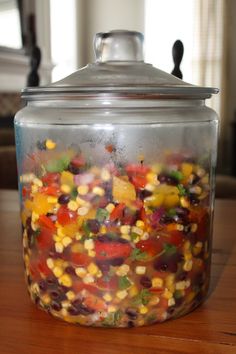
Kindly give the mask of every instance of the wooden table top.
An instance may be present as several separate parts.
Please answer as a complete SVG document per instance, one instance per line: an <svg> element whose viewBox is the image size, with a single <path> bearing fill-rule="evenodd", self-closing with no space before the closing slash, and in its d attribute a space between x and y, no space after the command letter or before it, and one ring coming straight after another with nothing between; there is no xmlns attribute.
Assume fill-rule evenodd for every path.
<svg viewBox="0 0 236 354"><path fill-rule="evenodd" d="M145 354L236 354L236 200L216 200L216 206L214 226L213 260L210 295L204 304L193 312L179 319L161 324L138 328L126 329L100 329L75 326L56 319L35 307L31 302L27 293L23 273L23 265L21 249L20 223L18 208L18 197L15 191L0 191L0 345L0 354L7 354Z"/></svg>

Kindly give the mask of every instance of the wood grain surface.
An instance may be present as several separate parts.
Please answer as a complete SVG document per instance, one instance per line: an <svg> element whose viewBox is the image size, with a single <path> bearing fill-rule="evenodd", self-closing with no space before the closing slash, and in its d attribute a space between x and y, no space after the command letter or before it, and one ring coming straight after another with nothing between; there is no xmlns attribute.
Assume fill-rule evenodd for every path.
<svg viewBox="0 0 236 354"><path fill-rule="evenodd" d="M31 302L27 293L24 280L21 247L20 225L18 207L18 197L16 191L0 191L0 354L122 354L236 354L236 201L228 200L217 200L215 213L211 287L207 301L193 312L179 319L147 327L128 329L102 329L77 327L63 322L36 308Z"/></svg>

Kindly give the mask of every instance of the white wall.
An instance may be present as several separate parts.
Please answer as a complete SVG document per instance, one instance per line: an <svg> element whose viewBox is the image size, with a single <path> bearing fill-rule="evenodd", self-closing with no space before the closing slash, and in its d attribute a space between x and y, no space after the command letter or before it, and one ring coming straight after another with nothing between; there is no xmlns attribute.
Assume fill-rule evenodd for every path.
<svg viewBox="0 0 236 354"><path fill-rule="evenodd" d="M82 34L83 41L79 40L78 57L78 65L82 66L89 62L94 61L93 46L93 37L98 32L104 32L116 29L122 29L135 30L143 32L144 30L144 0L78 0L77 10L78 18L78 35Z"/></svg>

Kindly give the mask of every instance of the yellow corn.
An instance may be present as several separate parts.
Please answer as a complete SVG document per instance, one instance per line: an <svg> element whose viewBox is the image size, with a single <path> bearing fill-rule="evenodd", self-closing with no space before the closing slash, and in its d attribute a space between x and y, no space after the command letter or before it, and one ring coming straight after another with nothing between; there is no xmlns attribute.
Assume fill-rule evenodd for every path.
<svg viewBox="0 0 236 354"><path fill-rule="evenodd" d="M146 267L144 266L137 266L135 269L136 274L141 275L145 274L146 272Z"/></svg>
<svg viewBox="0 0 236 354"><path fill-rule="evenodd" d="M68 291L66 294L67 299L71 301L73 301L75 298L75 293L72 291Z"/></svg>
<svg viewBox="0 0 236 354"><path fill-rule="evenodd" d="M120 232L123 234L129 234L131 228L130 225L122 225L120 228Z"/></svg>
<svg viewBox="0 0 236 354"><path fill-rule="evenodd" d="M110 302L112 299L112 295L111 297L110 293L106 293L103 295L103 299L108 302Z"/></svg>
<svg viewBox="0 0 236 354"><path fill-rule="evenodd" d="M93 188L92 192L95 194L99 196L104 196L105 192L103 188L97 186Z"/></svg>
<svg viewBox="0 0 236 354"><path fill-rule="evenodd" d="M129 290L129 295L131 298L137 295L138 293L138 288L134 285L133 284Z"/></svg>
<svg viewBox="0 0 236 354"><path fill-rule="evenodd" d="M55 148L56 147L56 143L52 140L51 139L47 139L46 142L46 148L50 150Z"/></svg>
<svg viewBox="0 0 236 354"><path fill-rule="evenodd" d="M148 307L144 306L141 306L139 309L140 314L146 314L148 311Z"/></svg>
<svg viewBox="0 0 236 354"><path fill-rule="evenodd" d="M125 264L122 264L124 265L119 266L117 270L116 269L116 274L119 276L123 276L127 275L130 269L129 265Z"/></svg>
<svg viewBox="0 0 236 354"><path fill-rule="evenodd" d="M123 300L128 294L129 293L125 290L121 290L121 291L116 292L116 295L118 299Z"/></svg>
<svg viewBox="0 0 236 354"><path fill-rule="evenodd" d="M60 242L56 242L55 245L56 252L61 253L63 252L64 248L63 244Z"/></svg>
<svg viewBox="0 0 236 354"><path fill-rule="evenodd" d="M94 283L94 277L90 275L85 275L87 276L83 277L83 282L87 284Z"/></svg>
<svg viewBox="0 0 236 354"><path fill-rule="evenodd" d="M53 268L53 272L54 274L57 278L61 277L63 273L63 269L60 267L57 266Z"/></svg>
<svg viewBox="0 0 236 354"><path fill-rule="evenodd" d="M141 220L137 220L136 222L136 226L141 229L143 230L145 227L145 225L143 221Z"/></svg>
<svg viewBox="0 0 236 354"><path fill-rule="evenodd" d="M62 184L60 188L63 193L69 194L71 191L71 187L70 186L66 184Z"/></svg>
<svg viewBox="0 0 236 354"><path fill-rule="evenodd" d="M102 169L101 172L101 179L106 182L110 180L111 179L111 175L109 171L106 169Z"/></svg>
<svg viewBox="0 0 236 354"><path fill-rule="evenodd" d="M78 209L78 205L76 201L72 200L67 204L68 209L70 209L72 211L76 211Z"/></svg>
<svg viewBox="0 0 236 354"><path fill-rule="evenodd" d="M160 277L156 277L152 279L152 287L155 288L161 288L163 285L163 279L159 278Z"/></svg>
<svg viewBox="0 0 236 354"><path fill-rule="evenodd" d="M85 277L87 273L86 269L82 267L77 267L75 270L76 275L81 278Z"/></svg>
<svg viewBox="0 0 236 354"><path fill-rule="evenodd" d="M54 267L54 262L52 258L48 258L46 262L49 269L53 269Z"/></svg>
<svg viewBox="0 0 236 354"><path fill-rule="evenodd" d="M114 210L115 206L114 204L110 203L106 206L106 208L105 209L110 213Z"/></svg>
<svg viewBox="0 0 236 354"><path fill-rule="evenodd" d="M81 195L86 195L88 193L89 189L88 185L80 185L77 189L78 193Z"/></svg>
<svg viewBox="0 0 236 354"><path fill-rule="evenodd" d="M72 242L72 239L69 237L67 236L63 238L62 241L63 246L66 247Z"/></svg>
<svg viewBox="0 0 236 354"><path fill-rule="evenodd" d="M94 248L94 241L91 239L87 239L89 240L85 240L84 244L84 248L87 250L93 250Z"/></svg>
<svg viewBox="0 0 236 354"><path fill-rule="evenodd" d="M95 263L90 263L87 268L88 271L90 275L96 275L99 270L99 269Z"/></svg>
<svg viewBox="0 0 236 354"><path fill-rule="evenodd" d="M67 274L62 275L59 279L59 283L64 286L69 287L73 286L72 285L72 281L71 277Z"/></svg>

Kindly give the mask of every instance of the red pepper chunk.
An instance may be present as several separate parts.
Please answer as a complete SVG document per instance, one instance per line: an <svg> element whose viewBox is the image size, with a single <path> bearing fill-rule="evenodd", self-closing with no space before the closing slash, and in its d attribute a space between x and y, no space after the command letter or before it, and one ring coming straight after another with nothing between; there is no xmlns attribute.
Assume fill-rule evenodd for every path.
<svg viewBox="0 0 236 354"><path fill-rule="evenodd" d="M79 266L88 266L91 261L91 257L88 256L88 255L81 253L72 253L71 256L71 261L74 265Z"/></svg>
<svg viewBox="0 0 236 354"><path fill-rule="evenodd" d="M146 252L149 256L154 256L158 254L163 250L163 246L161 241L158 239L152 238L147 239L149 240L143 240L139 241L136 245L136 248L140 249L142 252Z"/></svg>
<svg viewBox="0 0 236 354"><path fill-rule="evenodd" d="M59 185L54 183L54 184L49 186L43 187L40 188L40 191L43 195L44 194L52 196L58 196L60 192L60 188Z"/></svg>
<svg viewBox="0 0 236 354"><path fill-rule="evenodd" d="M50 218L44 215L40 215L39 218L39 225L42 226L46 227L47 228L53 232L53 234L56 230L56 227Z"/></svg>
<svg viewBox="0 0 236 354"><path fill-rule="evenodd" d="M144 188L147 183L147 182L146 178L140 175L135 175L137 176L133 176L131 179L131 183L132 182L136 189Z"/></svg>
<svg viewBox="0 0 236 354"><path fill-rule="evenodd" d="M179 247L183 242L184 236L183 238L183 233L177 230L176 231L172 231L170 232L170 236L169 243L176 246L177 247Z"/></svg>
<svg viewBox="0 0 236 354"><path fill-rule="evenodd" d="M111 242L106 243L98 241L96 241L95 244L96 259L99 260L104 260L116 258L126 258L130 256L132 249L132 248L129 243L125 243Z"/></svg>
<svg viewBox="0 0 236 354"><path fill-rule="evenodd" d="M114 221L121 218L123 216L123 212L125 208L126 207L124 203L121 203L117 205L113 210L110 215L110 220L113 221Z"/></svg>
<svg viewBox="0 0 236 354"><path fill-rule="evenodd" d="M55 183L58 184L60 180L60 174L58 173L48 173L44 175L41 179L45 186L46 185L51 185Z"/></svg>
<svg viewBox="0 0 236 354"><path fill-rule="evenodd" d="M58 209L57 214L57 218L58 222L62 225L66 225L70 223L75 222L77 218L77 213L74 211L69 210L66 206L62 206Z"/></svg>
<svg viewBox="0 0 236 354"><path fill-rule="evenodd" d="M146 166L145 166L142 164L128 164L125 169L126 169L127 174L131 176L139 175L140 176L144 176L150 171L150 167Z"/></svg>
<svg viewBox="0 0 236 354"><path fill-rule="evenodd" d="M99 295L100 293L99 289L95 286L94 285L86 284L81 281L74 281L73 286L72 284L72 289L76 292L74 293L78 293L83 290L86 290L92 294Z"/></svg>
<svg viewBox="0 0 236 354"><path fill-rule="evenodd" d="M37 237L37 244L39 249L43 250L47 250L51 248L54 244L53 237L53 233L50 229L43 227L40 229L40 233Z"/></svg>

